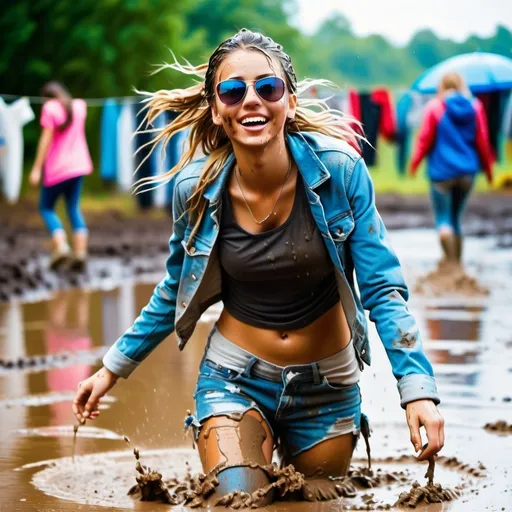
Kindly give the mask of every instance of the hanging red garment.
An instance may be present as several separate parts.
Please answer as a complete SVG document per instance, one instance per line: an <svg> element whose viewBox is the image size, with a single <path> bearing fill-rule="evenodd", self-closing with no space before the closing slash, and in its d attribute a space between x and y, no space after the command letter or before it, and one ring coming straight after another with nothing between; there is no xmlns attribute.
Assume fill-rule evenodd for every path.
<svg viewBox="0 0 512 512"><path fill-rule="evenodd" d="M375 88L371 94L371 100L380 106L379 132L386 140L391 142L395 141L397 132L397 126L391 93L387 88Z"/></svg>

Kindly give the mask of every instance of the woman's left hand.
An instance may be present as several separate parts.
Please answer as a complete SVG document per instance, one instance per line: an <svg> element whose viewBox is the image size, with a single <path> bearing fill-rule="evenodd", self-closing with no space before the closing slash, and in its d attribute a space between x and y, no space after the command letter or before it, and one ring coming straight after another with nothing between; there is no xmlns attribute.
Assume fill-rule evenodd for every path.
<svg viewBox="0 0 512 512"><path fill-rule="evenodd" d="M428 399L412 401L406 405L406 410L407 422L410 432L410 439L416 452L417 452L423 447L420 431L420 427L424 425L428 441L428 445L420 454L417 460L420 461L426 460L440 451L444 445L444 421L433 401Z"/></svg>

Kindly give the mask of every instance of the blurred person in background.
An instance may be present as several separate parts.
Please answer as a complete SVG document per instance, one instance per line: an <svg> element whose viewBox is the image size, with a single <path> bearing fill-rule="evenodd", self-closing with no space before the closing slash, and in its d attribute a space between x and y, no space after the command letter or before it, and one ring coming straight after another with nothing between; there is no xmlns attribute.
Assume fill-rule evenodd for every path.
<svg viewBox="0 0 512 512"><path fill-rule="evenodd" d="M217 471L216 496L240 490L250 493L267 486L270 476L263 468L271 462L276 445L284 465L291 464L308 479L302 495L309 500L333 499L343 490L328 478L346 475L358 435L369 431L367 419L361 411L361 396L358 382L365 363L370 364L370 346L363 307L369 310L390 359L410 431L410 439L421 461L436 454L444 444L444 423L436 406L439 402L432 368L423 350L417 325L407 308L408 293L396 255L390 247L386 229L376 209L372 181L362 157L347 143L355 137L350 121L318 100L297 98L297 93L324 81L297 82L290 58L272 39L244 29L218 46L206 66L172 64L170 68L199 76L204 82L186 89L157 92L149 97L148 123L168 109L181 114L158 134L154 145L178 131L191 127L188 149L174 168L159 178L147 178L142 185L164 182L175 176L173 208L174 223L165 275L137 320L105 355L103 368L79 384L72 408L80 422L99 415L98 403L120 377L127 378L161 341L175 330L180 350L184 347L203 311L221 299L225 307L209 336L194 396L197 410L186 418L186 425L193 430L204 472ZM419 427L425 426L429 444L424 450ZM190 162L199 146L206 156ZM264 494L255 504L268 503L272 496ZM357 296L354 269L362 296ZM319 110L307 108L314 103Z"/></svg>
<svg viewBox="0 0 512 512"><path fill-rule="evenodd" d="M93 169L85 134L85 122L87 114L87 106L84 100L73 98L63 85L57 82L49 82L42 88L42 96L46 99L43 105L40 122L42 128L34 164L29 176L30 183L34 186L41 184L39 209L44 222L52 238L52 253L50 267L56 270L67 264L79 272L84 269L86 262L88 239L88 230L80 208L80 200L84 176L90 174ZM63 225L55 211L56 202L61 196L65 199L68 218L73 232L72 239L73 254L71 252Z"/></svg>
<svg viewBox="0 0 512 512"><path fill-rule="evenodd" d="M444 257L442 262L460 265L462 260L462 240L461 217L475 180L475 176L481 169L485 172L488 182L492 184L492 151L489 140L485 111L479 100L471 96L460 74L453 72L443 76L440 83L437 96L427 104L411 164L411 174L415 175L422 160L427 156L427 171L431 184L431 197L436 225Z"/></svg>

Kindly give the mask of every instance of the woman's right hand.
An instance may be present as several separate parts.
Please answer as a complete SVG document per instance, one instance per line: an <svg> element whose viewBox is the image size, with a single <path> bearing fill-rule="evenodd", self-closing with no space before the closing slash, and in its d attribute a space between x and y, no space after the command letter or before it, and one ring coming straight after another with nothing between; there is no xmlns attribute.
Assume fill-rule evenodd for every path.
<svg viewBox="0 0 512 512"><path fill-rule="evenodd" d="M98 408L100 399L114 386L119 377L104 367L97 372L85 380L80 382L78 386L77 392L73 401L73 412L81 424L87 419L95 419L99 414Z"/></svg>
<svg viewBox="0 0 512 512"><path fill-rule="evenodd" d="M41 168L34 166L31 171L29 175L29 182L33 187L37 187L40 184L42 172Z"/></svg>

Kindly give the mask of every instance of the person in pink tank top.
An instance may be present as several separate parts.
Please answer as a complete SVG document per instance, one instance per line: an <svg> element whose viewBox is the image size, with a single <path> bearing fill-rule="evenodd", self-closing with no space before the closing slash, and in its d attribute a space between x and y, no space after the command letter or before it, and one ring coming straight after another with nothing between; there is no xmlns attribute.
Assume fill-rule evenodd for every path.
<svg viewBox="0 0 512 512"><path fill-rule="evenodd" d="M42 185L39 204L39 209L44 222L52 237L53 250L50 267L56 270L67 264L79 271L84 270L87 252L88 229L79 206L83 177L94 171L85 135L85 123L87 112L87 106L85 100L73 99L62 83L50 82L43 87L42 94L46 99L42 109L40 122L42 130L38 145L35 161L29 177L30 183L34 186ZM66 202L66 209L73 233L72 241L73 254L69 247L66 234L61 221L55 211L56 202L62 195Z"/></svg>

